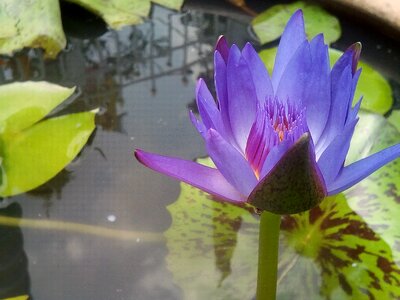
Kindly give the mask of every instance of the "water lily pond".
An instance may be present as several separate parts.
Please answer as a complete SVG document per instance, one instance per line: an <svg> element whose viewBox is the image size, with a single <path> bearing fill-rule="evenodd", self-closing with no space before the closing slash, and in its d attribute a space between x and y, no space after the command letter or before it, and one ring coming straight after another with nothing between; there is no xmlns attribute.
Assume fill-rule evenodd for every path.
<svg viewBox="0 0 400 300"><path fill-rule="evenodd" d="M173 10L160 0L141 24L121 26L104 17L106 21L76 4L61 2L61 18L66 38L65 48L60 40L45 50L24 45L10 55L8 48L0 57L0 152L1 156L0 217L0 299L97 299L101 300L256 299L259 217L252 207L216 201L214 197L187 184L176 181L145 168L134 157L135 148L212 165L202 140L189 120L188 111L199 113L195 99L196 81L202 77L212 92L214 73L213 57L215 43L221 34L241 48L248 42L252 43L268 69L272 70L279 38L288 19L299 8L303 8L308 38L324 31L332 66L351 43L362 41L360 66L363 70L354 99L354 104L363 96L359 119L346 160L346 165L400 142L400 47L394 38L362 19L355 21L341 14L299 2L272 1L280 6L252 1L245 7L232 1L185 1L181 10ZM324 199L320 205L304 213L283 216L280 224L277 299L400 299L400 160L396 159L345 192ZM0 50L5 49L2 40L14 33L11 26L0 30ZM61 51L55 59L50 57L58 46Z"/></svg>

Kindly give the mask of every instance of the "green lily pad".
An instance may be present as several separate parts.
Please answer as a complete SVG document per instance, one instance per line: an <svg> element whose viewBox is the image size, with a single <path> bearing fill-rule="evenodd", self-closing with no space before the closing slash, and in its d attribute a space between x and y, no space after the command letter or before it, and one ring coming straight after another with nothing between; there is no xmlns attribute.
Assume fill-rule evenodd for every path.
<svg viewBox="0 0 400 300"><path fill-rule="evenodd" d="M341 34L341 29L340 24L337 18L329 13L319 6L310 4L300 1L292 3L275 5L263 12L253 19L252 26L262 44L275 40L281 36L286 25L287 20L291 17L293 13L299 9L303 10L305 22L305 30L308 37L311 38L320 33L324 33L325 41L330 44L338 39Z"/></svg>
<svg viewBox="0 0 400 300"><path fill-rule="evenodd" d="M0 191L0 197L11 196L31 190L52 178L66 166L79 152L86 143L95 127L94 123L95 111L72 114L40 121L57 105L64 100L72 93L73 89L64 88L56 85L42 82L37 83L27 82L0 86L0 129L1 182Z"/></svg>
<svg viewBox="0 0 400 300"><path fill-rule="evenodd" d="M384 114L389 111L393 103L392 91L390 86L386 79L365 62L360 61L359 66L362 70L353 101L353 106L363 95L363 100L361 106L361 108L375 113ZM277 48L272 48L261 51L259 54L262 60L271 74L274 64ZM343 52L330 48L329 52L331 67L333 65Z"/></svg>
<svg viewBox="0 0 400 300"><path fill-rule="evenodd" d="M14 51L19 50L25 47L40 48L45 49L46 57L54 58L66 45L66 39L62 27L60 10L58 1L50 0L38 0L34 1L26 0L1 0L0 5L0 54L11 55Z"/></svg>
<svg viewBox="0 0 400 300"><path fill-rule="evenodd" d="M284 216L281 225L279 266L278 277L278 299L395 299L400 297L400 270L398 264L400 256L400 238L398 234L400 207L399 203L400 165L398 160L384 167L345 193L326 198L319 206L306 213ZM181 182L181 193L177 201L168 207L172 217L171 227L165 232L169 251L167 262L176 282L182 289L187 299L250 299L254 298L257 268L258 234L258 219L248 207L241 208L231 204L216 202L211 196ZM355 133L355 143L350 150L354 161L400 140L400 133L381 116L362 113L360 125L366 124L372 120L379 120L380 131L357 129ZM360 136L373 143L368 152L358 151L362 146ZM211 164L210 160L201 160L202 163Z"/></svg>

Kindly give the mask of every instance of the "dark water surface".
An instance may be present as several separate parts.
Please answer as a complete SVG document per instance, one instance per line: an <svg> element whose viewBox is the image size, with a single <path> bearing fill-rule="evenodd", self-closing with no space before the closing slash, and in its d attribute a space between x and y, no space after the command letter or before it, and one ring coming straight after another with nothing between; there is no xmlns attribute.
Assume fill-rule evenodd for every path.
<svg viewBox="0 0 400 300"><path fill-rule="evenodd" d="M195 109L194 94L196 80L201 77L212 83L213 70L212 59L213 44L222 32L232 42L242 45L247 41L254 41L248 27L248 18L234 9L214 9L209 5L197 5L183 13L173 12L155 5L150 19L141 25L126 27L119 31L105 31L105 26L95 19L82 24L92 29L83 33L76 29L67 14L65 21L69 38L68 49L53 61L44 61L40 50L30 50L3 60L0 70L1 83L28 80L45 80L63 85L79 87L75 99L57 110L55 115L98 108L102 109L96 120L97 128L78 158L51 181L31 192L4 200L0 214L31 219L62 221L99 226L99 232L81 233L87 229L73 228L68 224L61 230L32 228L29 224L18 227L0 227L0 261L8 266L0 270L0 298L16 292L28 293L35 299L182 299L183 295L179 287L175 285L165 263L167 248L161 234L171 225L171 218L165 206L175 201L179 194L179 183L144 168L132 157L135 148L191 159L205 155L204 144L188 120L188 109ZM399 50L388 41L369 41L367 32L363 32L365 53L365 60L375 66L392 81L395 92L399 84ZM151 232L160 234L159 241L146 241L134 232ZM343 38L334 45L342 49L351 43L345 27ZM103 236L105 228L124 230L120 236ZM4 263L12 261L12 266Z"/></svg>

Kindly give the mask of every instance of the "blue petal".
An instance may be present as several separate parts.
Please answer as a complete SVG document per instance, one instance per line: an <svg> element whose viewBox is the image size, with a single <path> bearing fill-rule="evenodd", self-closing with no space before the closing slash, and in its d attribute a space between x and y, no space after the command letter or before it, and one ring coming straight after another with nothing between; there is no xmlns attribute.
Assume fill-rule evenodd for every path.
<svg viewBox="0 0 400 300"><path fill-rule="evenodd" d="M332 92L335 93L338 89L336 88L336 84L338 83L341 76L345 69L349 66L351 67L352 74L355 74L356 72L357 65L361 50L361 45L360 43L356 43L349 47L338 60L335 64L332 69L331 76L332 88Z"/></svg>
<svg viewBox="0 0 400 300"><path fill-rule="evenodd" d="M306 112L307 124L313 141L316 143L320 137L327 122L331 103L331 91L330 70L328 48L324 43L323 36L321 33L311 41L310 45L312 64L312 69L308 86L306 90L303 103L306 107Z"/></svg>
<svg viewBox="0 0 400 300"><path fill-rule="evenodd" d="M316 144L316 148L317 158L319 158L322 153L337 135L341 133L345 125L349 110L351 100L350 98L352 94L352 74L351 67L349 64L342 73L340 78L335 86L336 90L332 92L332 101L329 114L328 120L326 124L325 128L320 138Z"/></svg>
<svg viewBox="0 0 400 300"><path fill-rule="evenodd" d="M333 182L343 165L348 152L350 146L350 142L354 131L355 126L358 120L358 118L349 124L347 124L343 132L336 136L334 140L333 140L322 154L318 160L318 165L323 176L325 182L327 186Z"/></svg>
<svg viewBox="0 0 400 300"><path fill-rule="evenodd" d="M243 153L244 153L249 133L256 116L257 98L255 89L252 79L251 81L252 76L246 61L242 56L240 51L236 45L233 45L230 50L227 67L227 87L229 103L229 114L231 129L236 141Z"/></svg>
<svg viewBox="0 0 400 300"><path fill-rule="evenodd" d="M143 164L151 169L182 181L223 199L232 202L243 202L247 199L231 186L217 169L208 167L194 162L171 157L163 156L142 151L138 149L135 153L136 158Z"/></svg>
<svg viewBox="0 0 400 300"><path fill-rule="evenodd" d="M349 188L357 183L372 173L386 164L400 156L400 144L397 144L372 155L363 159L343 168L342 170L335 180L328 187L328 194L333 195L341 192Z"/></svg>
<svg viewBox="0 0 400 300"><path fill-rule="evenodd" d="M307 85L310 79L311 65L311 56L310 47L308 41L304 41L292 57L290 61L287 65L279 83L276 93L277 96L280 101L285 101L289 100L292 103L298 103L304 100L305 94L306 89L307 91Z"/></svg>
<svg viewBox="0 0 400 300"><path fill-rule="evenodd" d="M210 129L207 134L206 139L206 143L207 151L213 161L218 169L231 185L235 187L241 194L248 196L257 183L257 180L250 166L240 152L222 138L219 133L212 129Z"/></svg>
<svg viewBox="0 0 400 300"><path fill-rule="evenodd" d="M267 70L264 64L257 53L254 49L250 43L246 43L246 44L242 51L242 55L246 61L249 67L256 92L258 101L261 105L265 102L268 96L272 97L274 94L271 81Z"/></svg>
<svg viewBox="0 0 400 300"><path fill-rule="evenodd" d="M192 123L199 133L204 137L205 134L207 130L202 121L198 120L191 110L189 112L189 117Z"/></svg>
<svg viewBox="0 0 400 300"><path fill-rule="evenodd" d="M304 29L304 23L303 14L301 10L296 11L288 22L285 29L283 33L279 44L274 66L272 78L272 82L274 91L276 91L286 66L296 51L299 46L306 40L306 35Z"/></svg>
<svg viewBox="0 0 400 300"><path fill-rule="evenodd" d="M224 136L226 135L224 126L222 122L221 115L218 109L213 97L207 87L205 83L202 79L199 79L197 86L196 93L197 104L201 118L202 118L203 123L207 129L213 128L220 132Z"/></svg>
<svg viewBox="0 0 400 300"><path fill-rule="evenodd" d="M226 63L224 59L217 50L214 55L214 64L215 68L214 79L216 92L219 105L220 114L221 114L222 121L224 125L227 138L228 141L233 144L237 144L232 135L232 131L229 118L229 110L227 88L227 84Z"/></svg>

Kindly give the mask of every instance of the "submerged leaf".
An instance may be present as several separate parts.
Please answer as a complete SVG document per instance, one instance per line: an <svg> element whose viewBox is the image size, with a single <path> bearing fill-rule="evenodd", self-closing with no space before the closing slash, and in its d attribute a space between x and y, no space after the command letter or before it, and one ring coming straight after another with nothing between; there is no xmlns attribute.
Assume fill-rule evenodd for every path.
<svg viewBox="0 0 400 300"><path fill-rule="evenodd" d="M363 96L363 100L361 104L361 108L380 114L384 114L389 111L393 103L392 91L390 86L386 79L369 65L360 60L358 65L362 70L353 101L353 105L358 102L361 96ZM277 48L271 48L261 51L259 54L264 63L269 71L271 72L273 69ZM333 65L343 52L335 49L329 48L329 53L331 65Z"/></svg>
<svg viewBox="0 0 400 300"><path fill-rule="evenodd" d="M301 9L303 10L305 21L305 28L308 38L311 38L320 33L324 33L325 41L329 44L337 40L341 34L341 30L339 22L337 18L327 12L319 6L315 5L311 5L301 1L288 4L281 4L273 6L260 14L252 20L252 25L255 32L259 38L262 44L273 41L281 36L285 27L286 22L296 10Z"/></svg>
<svg viewBox="0 0 400 300"><path fill-rule="evenodd" d="M397 160L379 170L344 194L326 198L319 206L306 213L284 216L281 227L278 281L278 299L396 299L400 297L400 238L398 234L400 207L400 164ZM182 182L180 198L168 208L172 216L172 225L165 234L169 251L167 262L176 282L183 289L186 299L253 299L254 295L257 270L258 230L258 218L247 209L211 200L210 196ZM368 140L368 145L363 144L352 145L350 151L353 158L357 159L392 144L400 139L400 133L381 116L362 113L360 125L377 120L381 130L365 130L358 128L355 132L355 142L360 144L361 138ZM364 145L369 151L359 151Z"/></svg>
<svg viewBox="0 0 400 300"><path fill-rule="evenodd" d="M62 27L60 9L58 1L52 0L38 0L34 1L26 0L0 0L0 54L5 54L10 55L15 51L19 50L25 47L39 48L43 48L47 56L54 59L58 53L66 46L66 39Z"/></svg>

